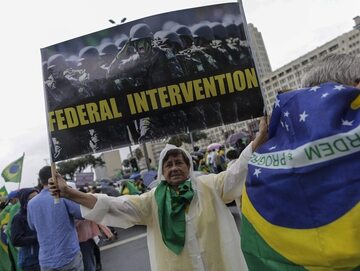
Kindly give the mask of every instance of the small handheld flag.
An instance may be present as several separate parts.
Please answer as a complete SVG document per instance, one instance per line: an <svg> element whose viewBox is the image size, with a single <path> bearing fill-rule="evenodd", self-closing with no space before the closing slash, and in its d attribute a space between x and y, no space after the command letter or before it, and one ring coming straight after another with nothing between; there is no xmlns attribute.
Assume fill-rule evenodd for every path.
<svg viewBox="0 0 360 271"><path fill-rule="evenodd" d="M24 154L23 156L8 165L2 172L2 174L1 174L5 181L6 182L11 182L20 183L21 181L22 170L23 164Z"/></svg>

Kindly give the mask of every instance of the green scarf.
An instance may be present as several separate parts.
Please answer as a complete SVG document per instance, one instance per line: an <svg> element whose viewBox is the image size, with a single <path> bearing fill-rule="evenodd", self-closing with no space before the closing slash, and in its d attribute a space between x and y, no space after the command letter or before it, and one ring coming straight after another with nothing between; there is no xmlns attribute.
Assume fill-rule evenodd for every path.
<svg viewBox="0 0 360 271"><path fill-rule="evenodd" d="M166 181L162 181L157 187L155 191L155 197L158 207L159 223L163 241L168 248L176 254L179 255L184 247L185 241L185 233L186 229L185 224L185 209L192 199L194 194L190 180L188 180L178 186L178 192L170 185Z"/></svg>

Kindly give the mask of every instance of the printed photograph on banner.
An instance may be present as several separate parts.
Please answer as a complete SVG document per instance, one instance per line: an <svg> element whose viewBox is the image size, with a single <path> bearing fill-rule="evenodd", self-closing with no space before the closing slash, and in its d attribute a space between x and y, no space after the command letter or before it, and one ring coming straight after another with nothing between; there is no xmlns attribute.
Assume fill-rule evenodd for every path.
<svg viewBox="0 0 360 271"><path fill-rule="evenodd" d="M263 108L263 102L260 85L246 32L246 21L238 2L234 2L169 12L140 19L66 41L41 49L49 138L53 161L58 161L89 153L93 153L165 138L176 134L215 127L261 116Z"/></svg>

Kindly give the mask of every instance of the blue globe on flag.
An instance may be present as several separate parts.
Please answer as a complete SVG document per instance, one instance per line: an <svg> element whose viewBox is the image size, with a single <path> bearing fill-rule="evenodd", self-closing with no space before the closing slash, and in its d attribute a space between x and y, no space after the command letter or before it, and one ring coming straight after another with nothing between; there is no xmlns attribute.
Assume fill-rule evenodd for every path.
<svg viewBox="0 0 360 271"><path fill-rule="evenodd" d="M9 169L9 173L14 174L18 172L20 168L21 167L17 164L12 165Z"/></svg>

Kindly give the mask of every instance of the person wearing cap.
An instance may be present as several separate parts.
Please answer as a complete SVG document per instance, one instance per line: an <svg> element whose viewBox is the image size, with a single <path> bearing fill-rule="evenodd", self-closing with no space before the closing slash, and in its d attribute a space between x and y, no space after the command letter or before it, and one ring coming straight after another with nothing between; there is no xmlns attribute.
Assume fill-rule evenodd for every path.
<svg viewBox="0 0 360 271"><path fill-rule="evenodd" d="M50 179L50 191L80 204L82 215L86 218L102 224L126 228L136 225L147 225L147 238L151 269L156 271L191 270L224 270L229 271L248 270L240 246L240 236L234 219L226 204L240 197L247 172L247 164L253 151L267 139L267 126L264 118L260 123L260 132L257 137L244 151L237 161L228 170L218 174L212 174L195 177L193 171L190 154L186 151L173 145L167 145L160 154L158 176L158 185L148 192L138 195L127 195L115 198L99 194L86 194L69 188L62 177L57 173L57 185Z"/></svg>

